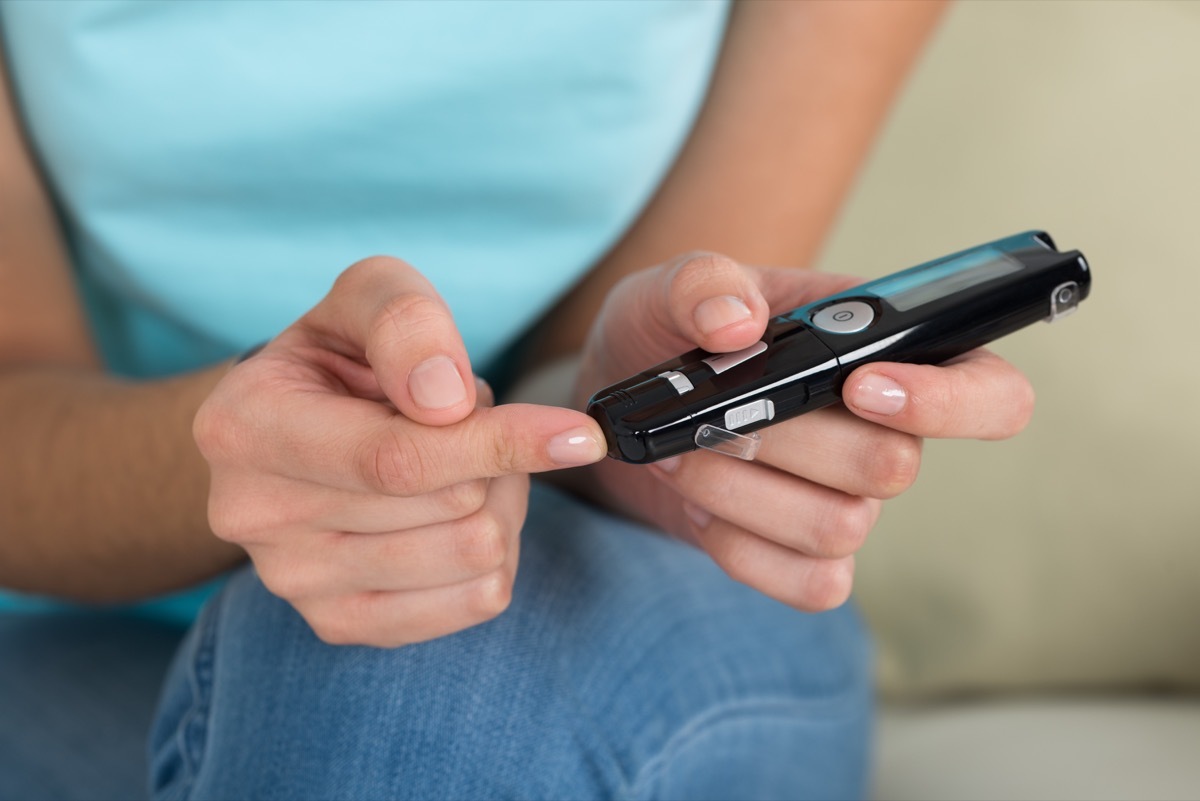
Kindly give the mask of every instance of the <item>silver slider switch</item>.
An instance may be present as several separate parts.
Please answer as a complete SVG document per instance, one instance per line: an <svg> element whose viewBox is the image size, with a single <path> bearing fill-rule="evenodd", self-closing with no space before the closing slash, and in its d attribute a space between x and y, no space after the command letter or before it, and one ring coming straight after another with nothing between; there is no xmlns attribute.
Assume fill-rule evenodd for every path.
<svg viewBox="0 0 1200 801"><path fill-rule="evenodd" d="M727 410L725 414L725 427L731 431L761 420L772 420L775 415L775 409L773 401L766 399L761 399Z"/></svg>

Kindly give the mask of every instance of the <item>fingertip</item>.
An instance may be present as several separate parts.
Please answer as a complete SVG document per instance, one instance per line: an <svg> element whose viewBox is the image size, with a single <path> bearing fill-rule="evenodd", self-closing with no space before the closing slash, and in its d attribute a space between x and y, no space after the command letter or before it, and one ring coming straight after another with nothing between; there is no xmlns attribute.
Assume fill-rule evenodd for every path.
<svg viewBox="0 0 1200 801"><path fill-rule="evenodd" d="M517 403L507 407L517 411L528 424L524 426L533 451L537 453L531 472L539 472L587 465L601 461L607 454L607 445L603 431L595 419L581 411L556 405L548 405Z"/></svg>
<svg viewBox="0 0 1200 801"><path fill-rule="evenodd" d="M414 274L393 286L380 289L381 298L375 302L367 322L362 324L365 334L364 354L386 396L405 417L423 424L441 426L457 422L468 416L475 407L476 393L470 361L451 315L444 303L422 277Z"/></svg>
<svg viewBox="0 0 1200 801"><path fill-rule="evenodd" d="M596 426L580 425L555 435L547 442L547 453L557 467L574 467L583 466L601 461L607 453L607 448L602 434Z"/></svg>
<svg viewBox="0 0 1200 801"><path fill-rule="evenodd" d="M735 293L713 295L702 300L696 304L692 317L696 344L711 352L731 352L748 347L762 338L770 316L769 305L757 286L745 275L741 273Z"/></svg>
<svg viewBox="0 0 1200 801"><path fill-rule="evenodd" d="M575 449L571 455L577 461L560 463L565 466L578 466L600 462L607 456L608 446L604 432L596 420L586 413L570 410L562 410L570 412L569 419L574 426L552 438L551 442L567 440L575 440L571 444ZM558 461L552 449L548 447L548 452ZM579 439L584 437L586 441Z"/></svg>
<svg viewBox="0 0 1200 801"><path fill-rule="evenodd" d="M602 431L590 416L567 408L521 403L512 403L481 410L459 428L462 438L460 451L465 456L460 466L464 478L496 477L501 475L539 473L587 465L603 460L607 454L607 446Z"/></svg>
<svg viewBox="0 0 1200 801"><path fill-rule="evenodd" d="M700 334L707 337L711 337L726 329L740 326L753 318L753 312L742 298L734 295L724 294L702 300L695 308L692 315L693 323Z"/></svg>
<svg viewBox="0 0 1200 801"><path fill-rule="evenodd" d="M843 386L843 399L848 409L866 419L917 436L941 438L1004 439L1018 433L1032 415L1033 393L1027 379L1012 365L983 351L940 365L879 363L863 366L853 373Z"/></svg>
<svg viewBox="0 0 1200 801"><path fill-rule="evenodd" d="M747 347L762 336L769 314L769 308L752 274L736 261L718 254L703 253L692 255L680 262L669 275L671 317L678 333L710 352L726 352Z"/></svg>
<svg viewBox="0 0 1200 801"><path fill-rule="evenodd" d="M908 406L909 394L906 388L894 378L880 371L868 369L855 372L843 389L843 401L853 412L876 416L893 417L900 413Z"/></svg>

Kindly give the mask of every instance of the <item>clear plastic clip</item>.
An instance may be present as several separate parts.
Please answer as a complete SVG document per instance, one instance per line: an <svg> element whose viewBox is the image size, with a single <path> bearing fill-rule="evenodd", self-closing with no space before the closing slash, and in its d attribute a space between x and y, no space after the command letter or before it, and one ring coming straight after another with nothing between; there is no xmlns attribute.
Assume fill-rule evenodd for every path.
<svg viewBox="0 0 1200 801"><path fill-rule="evenodd" d="M708 424L704 424L699 427L695 435L694 441L698 447L722 454L749 461L754 459L761 445L761 437L756 433L740 434Z"/></svg>
<svg viewBox="0 0 1200 801"><path fill-rule="evenodd" d="M1051 292L1051 312L1046 321L1052 323L1076 311L1078 307L1080 294L1077 282L1070 281L1059 285Z"/></svg>

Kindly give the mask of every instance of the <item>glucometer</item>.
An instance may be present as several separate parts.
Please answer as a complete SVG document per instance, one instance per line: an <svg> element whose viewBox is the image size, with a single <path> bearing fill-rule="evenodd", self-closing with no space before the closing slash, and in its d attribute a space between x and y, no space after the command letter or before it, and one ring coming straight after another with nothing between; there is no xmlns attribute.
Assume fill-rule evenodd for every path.
<svg viewBox="0 0 1200 801"><path fill-rule="evenodd" d="M1048 233L1032 230L949 255L810 303L771 319L761 340L739 352L717 354L695 349L597 392L590 400L587 411L604 429L610 457L631 463L648 463L703 447L745 459L754 459L760 440L755 431L839 401L843 382L856 367L872 361L938 364L1040 320L1052 322L1073 312L1090 291L1090 269L1081 251L1059 252Z"/></svg>

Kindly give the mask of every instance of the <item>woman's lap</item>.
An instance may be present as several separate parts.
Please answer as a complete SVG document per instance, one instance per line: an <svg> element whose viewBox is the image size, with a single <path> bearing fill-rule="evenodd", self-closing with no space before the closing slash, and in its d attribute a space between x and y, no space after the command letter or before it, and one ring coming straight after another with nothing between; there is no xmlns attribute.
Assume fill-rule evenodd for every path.
<svg viewBox="0 0 1200 801"><path fill-rule="evenodd" d="M147 797L145 742L164 674L184 632L178 627L141 619L106 614L65 613L0 614L0 798L25 801L85 799L132 799Z"/></svg>
<svg viewBox="0 0 1200 801"><path fill-rule="evenodd" d="M209 605L180 652L167 683L152 739L152 783L160 798L294 797L479 798L676 798L839 797L861 795L865 788L870 705L869 658L860 624L850 608L815 616L797 613L727 579L704 555L535 485L512 606L496 620L440 640L393 650L325 646L289 606L266 592L251 571L244 571Z"/></svg>
<svg viewBox="0 0 1200 801"><path fill-rule="evenodd" d="M317 641L290 608L267 593L249 570L237 575L188 636L165 687L154 734L151 778L160 797L581 797L840 797L864 792L869 714L868 658L859 623L850 609L815 616L796 613L728 580L703 555L535 486L513 605L501 618L449 638L393 651L328 647ZM135 798L145 792L144 740L163 672L180 635L176 629L145 621L95 615L1 616L0 623L0 799Z"/></svg>

